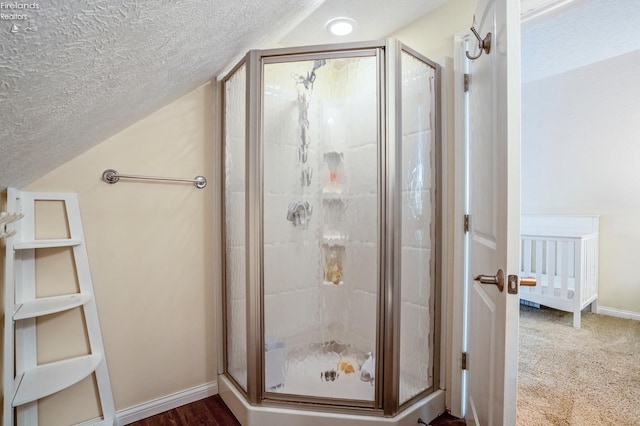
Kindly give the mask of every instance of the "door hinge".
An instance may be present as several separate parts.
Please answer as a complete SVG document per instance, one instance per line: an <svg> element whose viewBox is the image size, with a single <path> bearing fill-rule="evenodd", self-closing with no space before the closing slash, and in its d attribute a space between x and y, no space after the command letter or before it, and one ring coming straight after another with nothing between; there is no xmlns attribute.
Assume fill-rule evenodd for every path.
<svg viewBox="0 0 640 426"><path fill-rule="evenodd" d="M466 352L462 352L461 357L461 366L462 370L467 370L467 354Z"/></svg>
<svg viewBox="0 0 640 426"><path fill-rule="evenodd" d="M470 74L466 73L464 75L464 92L468 92L469 91L470 81Z"/></svg>
<svg viewBox="0 0 640 426"><path fill-rule="evenodd" d="M464 231L465 233L469 232L470 215L466 214L464 216Z"/></svg>

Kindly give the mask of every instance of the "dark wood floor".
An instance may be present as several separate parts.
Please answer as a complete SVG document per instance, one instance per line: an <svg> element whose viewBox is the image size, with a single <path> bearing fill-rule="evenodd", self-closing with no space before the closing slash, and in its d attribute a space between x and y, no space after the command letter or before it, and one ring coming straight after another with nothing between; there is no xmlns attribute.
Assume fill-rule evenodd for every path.
<svg viewBox="0 0 640 426"><path fill-rule="evenodd" d="M457 418L448 413L444 413L433 421L430 425L435 426L463 426L467 423L462 419Z"/></svg>
<svg viewBox="0 0 640 426"><path fill-rule="evenodd" d="M214 426L235 426L240 425L231 412L226 406L218 394L211 397L182 406L148 418L131 424L134 426L197 426L201 425ZM465 425L464 421L445 413L429 424L435 426L454 426Z"/></svg>
<svg viewBox="0 0 640 426"><path fill-rule="evenodd" d="M148 418L131 424L135 426L197 426L201 425L212 426L239 426L240 424L218 395L210 397L182 406Z"/></svg>

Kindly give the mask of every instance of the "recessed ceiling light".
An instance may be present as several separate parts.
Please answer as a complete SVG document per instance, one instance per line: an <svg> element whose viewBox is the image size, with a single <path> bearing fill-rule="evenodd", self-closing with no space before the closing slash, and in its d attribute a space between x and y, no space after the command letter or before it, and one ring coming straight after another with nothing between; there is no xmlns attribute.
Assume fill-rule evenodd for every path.
<svg viewBox="0 0 640 426"><path fill-rule="evenodd" d="M335 18L328 21L325 27L325 29L335 35L340 36L344 36L350 34L353 30L355 26L355 21L352 19L344 17L338 17L340 18Z"/></svg>

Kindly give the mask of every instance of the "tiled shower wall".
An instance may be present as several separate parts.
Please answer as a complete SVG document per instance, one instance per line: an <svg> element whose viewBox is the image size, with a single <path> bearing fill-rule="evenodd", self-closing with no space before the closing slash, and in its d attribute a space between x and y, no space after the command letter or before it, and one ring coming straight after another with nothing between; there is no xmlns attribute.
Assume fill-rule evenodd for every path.
<svg viewBox="0 0 640 426"><path fill-rule="evenodd" d="M225 229L226 265L225 270L227 318L227 370L246 391L247 387L246 319L245 226L245 125L246 66L242 66L225 84L225 123L226 129L225 142Z"/></svg>
<svg viewBox="0 0 640 426"><path fill-rule="evenodd" d="M434 190L435 168L433 149L435 141L435 94L434 90L435 74L434 69L403 51L402 58L402 173L401 179L402 193L401 268L401 322L400 345L400 403L404 402L433 384L433 362L434 338L433 333L434 303L432 282L435 272L432 252L435 232L433 217L436 203Z"/></svg>
<svg viewBox="0 0 640 426"><path fill-rule="evenodd" d="M362 352L375 351L377 291L377 215L376 74L375 59L371 57L363 60L328 60L327 64L317 70L309 108L309 127L311 143L308 161L314 173L310 187L301 188L298 155L300 139L299 109L294 74L304 75L311 70L312 62L303 62L268 65L265 72L266 85L264 134L265 184L264 206L265 300L265 337L285 341L288 352L314 344L333 340L348 344ZM322 253L323 219L328 217L329 202L323 201L322 192L328 170L323 160L323 154L331 151L341 152L344 158L343 171L339 178L338 186L343 189L342 197L346 202L346 210L340 228L347 231L347 237L343 285L324 285ZM312 217L307 229L285 220L289 202L308 201L313 208Z"/></svg>
<svg viewBox="0 0 640 426"><path fill-rule="evenodd" d="M345 132L344 165L348 206L346 212L346 219L349 238L346 249L345 274L345 285L348 291L348 326L346 331L348 342L353 344L359 351L375 353L376 345L379 265L378 264L378 237L379 219L377 171L378 167L377 112L377 77L375 60L370 58L357 64L353 63L342 69L341 81L345 84L343 92L341 119L345 122L343 128Z"/></svg>
<svg viewBox="0 0 640 426"><path fill-rule="evenodd" d="M312 61L266 65L264 69L264 80L265 84L263 121L264 155L264 300L265 338L284 342L286 350L290 351L320 341L322 325L319 302L320 254L317 237L319 231L318 180L314 177L310 186L303 188L301 184L301 165L298 159L298 151L301 142L300 113L295 74L305 76L312 67ZM318 116L321 111L321 99L326 97L327 81L319 76L313 88L309 114L310 146L308 162L314 168L314 175L318 175ZM286 218L290 203L308 201L313 208L312 216L307 226L295 226Z"/></svg>

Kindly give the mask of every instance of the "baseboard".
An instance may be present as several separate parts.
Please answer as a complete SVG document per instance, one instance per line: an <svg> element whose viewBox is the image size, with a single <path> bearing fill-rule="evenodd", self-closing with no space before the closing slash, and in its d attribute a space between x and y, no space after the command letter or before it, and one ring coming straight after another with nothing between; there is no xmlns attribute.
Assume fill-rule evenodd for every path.
<svg viewBox="0 0 640 426"><path fill-rule="evenodd" d="M640 313L629 311L622 310L614 308L610 308L601 306L598 306L596 313L610 316L633 320L640 321Z"/></svg>
<svg viewBox="0 0 640 426"><path fill-rule="evenodd" d="M181 391L137 405L116 412L116 425L123 426L172 409L193 402L209 397L218 393L218 386L217 379L213 381L205 384Z"/></svg>

